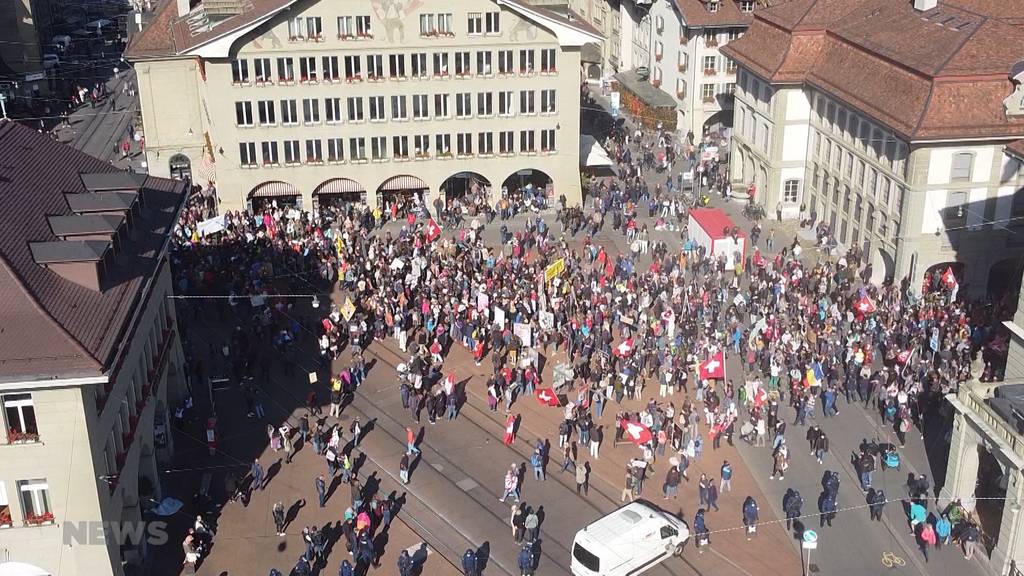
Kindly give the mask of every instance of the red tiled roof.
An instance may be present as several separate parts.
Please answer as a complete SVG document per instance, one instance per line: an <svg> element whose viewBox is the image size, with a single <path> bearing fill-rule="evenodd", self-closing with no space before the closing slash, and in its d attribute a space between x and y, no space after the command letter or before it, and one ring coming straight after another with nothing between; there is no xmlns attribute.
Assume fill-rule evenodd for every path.
<svg viewBox="0 0 1024 576"><path fill-rule="evenodd" d="M684 23L687 27L707 27L748 26L753 20L753 13L743 13L738 6L738 0L720 0L718 11L710 12L707 8L705 0L673 0L678 11L681 15Z"/></svg>
<svg viewBox="0 0 1024 576"><path fill-rule="evenodd" d="M138 33L133 35L126 49L126 57L133 59L176 55L174 40L170 29L176 17L176 5L175 0L163 0L154 10L154 16L146 26Z"/></svg>
<svg viewBox="0 0 1024 576"><path fill-rule="evenodd" d="M110 286L100 293L81 286L34 262L28 243L60 240L53 234L46 216L71 214L63 194L86 192L81 174L120 172L115 167L14 122L0 120L0 194L4 208L0 213L0 344L0 380L91 374L109 368L123 339L146 281L154 275L159 254L185 195L185 183L148 176L143 184L146 207L134 222L133 231L121 248L107 275Z"/></svg>
<svg viewBox="0 0 1024 576"><path fill-rule="evenodd" d="M940 0L936 9L925 12L914 11L910 0L790 0L756 12L754 22L744 36L722 48L723 53L773 83L807 83L815 85L880 120L901 135L913 139L929 139L1024 135L1024 119L1006 117L1001 102L1013 89L1008 72L1021 56L1020 47L1024 45L1024 30L1000 18L1008 12L991 0Z"/></svg>
<svg viewBox="0 0 1024 576"><path fill-rule="evenodd" d="M1006 151L1024 162L1024 138L1013 142L1006 146Z"/></svg>

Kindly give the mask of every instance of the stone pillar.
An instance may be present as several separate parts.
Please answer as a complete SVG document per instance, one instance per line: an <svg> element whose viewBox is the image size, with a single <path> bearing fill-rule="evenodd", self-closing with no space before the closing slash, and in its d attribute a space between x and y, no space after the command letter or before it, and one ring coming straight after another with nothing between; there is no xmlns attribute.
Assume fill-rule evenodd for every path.
<svg viewBox="0 0 1024 576"><path fill-rule="evenodd" d="M1010 467L1007 471L1008 480L1005 500L999 530L997 544L991 555L991 565L1001 574L1005 574L1009 568L1011 559L1019 566L1024 560L1024 546L1019 545L1018 540L1021 533L1021 504L1020 500L1024 495L1021 470Z"/></svg>
<svg viewBox="0 0 1024 576"><path fill-rule="evenodd" d="M954 418L945 481L940 494L940 507L956 499L964 499L964 505L973 509L973 502L968 502L969 498L973 497L977 476L979 462L978 455L978 439L967 418L964 414L957 410Z"/></svg>

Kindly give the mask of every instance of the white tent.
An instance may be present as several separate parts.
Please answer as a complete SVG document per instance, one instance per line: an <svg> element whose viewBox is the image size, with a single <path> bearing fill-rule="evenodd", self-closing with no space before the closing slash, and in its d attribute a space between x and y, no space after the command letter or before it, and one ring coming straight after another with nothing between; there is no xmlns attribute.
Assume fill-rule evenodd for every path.
<svg viewBox="0 0 1024 576"><path fill-rule="evenodd" d="M18 562L5 562L0 564L0 576L51 576L50 572L47 571L30 564Z"/></svg>
<svg viewBox="0 0 1024 576"><path fill-rule="evenodd" d="M594 137L587 135L581 135L580 140L580 166L584 167L607 166L613 166L614 163L607 153Z"/></svg>

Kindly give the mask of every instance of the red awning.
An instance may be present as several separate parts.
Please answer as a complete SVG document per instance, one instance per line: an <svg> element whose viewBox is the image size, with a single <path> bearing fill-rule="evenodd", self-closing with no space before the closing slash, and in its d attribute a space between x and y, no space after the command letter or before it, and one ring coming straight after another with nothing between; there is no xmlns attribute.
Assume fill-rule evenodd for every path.
<svg viewBox="0 0 1024 576"><path fill-rule="evenodd" d="M284 182L276 181L261 184L255 187L249 195L250 198L257 198L291 196L297 196L301 193L294 186Z"/></svg>
<svg viewBox="0 0 1024 576"><path fill-rule="evenodd" d="M416 190L420 190L429 188L422 180L413 176L403 175L394 177L384 182L381 186L379 190L385 192L393 191Z"/></svg>
<svg viewBox="0 0 1024 576"><path fill-rule="evenodd" d="M336 178L323 183L315 190L314 195L338 194L351 193L364 193L365 189L361 184L353 180L345 178Z"/></svg>

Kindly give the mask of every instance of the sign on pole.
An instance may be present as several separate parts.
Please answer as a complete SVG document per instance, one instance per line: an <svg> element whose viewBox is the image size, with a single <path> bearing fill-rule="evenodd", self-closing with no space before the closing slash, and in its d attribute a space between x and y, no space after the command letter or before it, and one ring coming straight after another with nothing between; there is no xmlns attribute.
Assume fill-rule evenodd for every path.
<svg viewBox="0 0 1024 576"><path fill-rule="evenodd" d="M549 282L559 275L564 271L565 267L565 262L564 258L561 258L556 261L547 267L545 271L545 281Z"/></svg>
<svg viewBox="0 0 1024 576"><path fill-rule="evenodd" d="M346 320L351 320L356 310L356 308L350 297L347 297L344 303L340 309L341 314L345 317Z"/></svg>
<svg viewBox="0 0 1024 576"><path fill-rule="evenodd" d="M811 530L805 530L803 533L802 544L802 548L806 550L816 549L817 545L817 539L818 537L815 531Z"/></svg>

